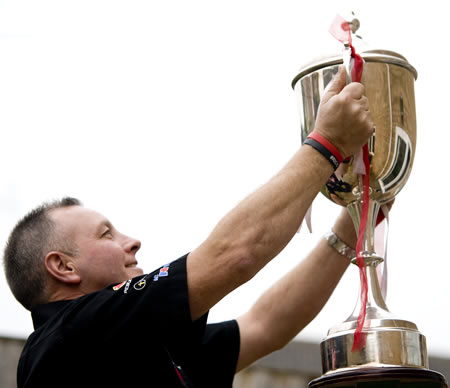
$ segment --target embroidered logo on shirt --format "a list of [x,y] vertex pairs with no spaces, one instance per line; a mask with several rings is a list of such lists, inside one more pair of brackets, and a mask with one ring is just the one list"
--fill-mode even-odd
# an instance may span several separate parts
[[116,285],[116,286],[113,287],[113,290],[116,291],[123,287],[125,285],[126,281],[125,281],[121,283]]
[[130,286],[131,282],[132,279],[130,279],[126,281],[126,285],[124,290],[124,294],[127,294],[128,290]]
[[166,277],[170,274],[168,273],[170,264],[169,262],[168,264],[166,264],[160,269],[159,274],[154,275],[153,280],[154,282],[158,281],[160,277]]
[[145,277],[143,278],[134,284],[133,288],[136,290],[142,290],[146,285],[146,281]]
[[159,273],[159,277],[164,277],[168,276],[169,266],[167,265],[162,268],[161,268]]

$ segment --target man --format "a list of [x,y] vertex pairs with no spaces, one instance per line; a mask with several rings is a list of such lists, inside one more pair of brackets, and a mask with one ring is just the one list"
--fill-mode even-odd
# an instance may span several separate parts
[[[231,387],[234,374],[258,359],[284,346],[319,312],[349,264],[349,259],[340,254],[324,240],[300,264],[264,293],[247,313],[235,320],[206,326],[207,312],[226,295],[250,279],[285,247],[297,230],[310,204],[333,171],[332,163],[315,147],[304,144],[281,171],[262,187],[245,199],[220,221],[206,240],[190,253],[146,275],[137,265],[136,255],[141,243],[122,234],[104,216],[85,208],[76,199],[68,198],[42,206],[28,214],[13,230],[5,250],[5,273],[14,295],[32,314],[35,331],[28,340],[19,362],[18,387],[104,387],[114,385],[157,387]],[[341,68],[322,99],[314,131],[337,149],[344,158],[357,152],[374,130],[363,85],[355,83],[345,86],[345,71]],[[356,238],[350,219],[344,210],[332,229],[348,245],[354,247]]]

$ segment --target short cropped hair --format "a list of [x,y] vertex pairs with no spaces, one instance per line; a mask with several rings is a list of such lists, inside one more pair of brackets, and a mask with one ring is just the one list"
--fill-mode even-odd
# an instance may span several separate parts
[[50,210],[72,206],[83,206],[77,198],[66,197],[50,202],[46,202],[32,210],[19,221],[12,231],[6,244],[3,257],[5,274],[9,286],[16,299],[27,309],[31,311],[38,304],[46,303],[46,293],[47,275],[44,263],[45,256],[53,250],[76,255],[76,247],[73,242],[66,241],[49,215]]

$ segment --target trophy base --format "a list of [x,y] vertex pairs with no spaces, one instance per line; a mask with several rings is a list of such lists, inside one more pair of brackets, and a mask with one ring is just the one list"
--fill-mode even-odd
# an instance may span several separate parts
[[429,388],[449,388],[444,376],[437,372],[421,368],[397,367],[375,367],[373,368],[358,368],[334,373],[322,376],[310,382],[308,388],[320,388],[324,387],[331,388],[369,388],[386,387]]
[[352,352],[354,337],[354,330],[350,330],[332,333],[320,343],[322,360],[322,366],[324,374],[338,373],[340,370],[371,367],[399,367],[428,368],[428,358],[425,338],[417,329],[413,323],[402,320],[381,320],[368,322],[373,326],[363,330],[361,334],[361,349]]

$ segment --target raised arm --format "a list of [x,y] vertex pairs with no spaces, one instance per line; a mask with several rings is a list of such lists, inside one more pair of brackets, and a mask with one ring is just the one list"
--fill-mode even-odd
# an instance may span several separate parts
[[[237,372],[260,358],[282,348],[300,332],[320,311],[330,296],[351,261],[340,254],[325,241],[324,237],[305,259],[264,293],[247,313],[238,318],[241,337],[241,344]],[[344,208],[332,229],[346,244],[353,248],[356,244],[356,233],[347,210]]]
[[[284,248],[298,229],[306,211],[319,191],[333,171],[331,164],[317,151],[309,146],[302,146],[281,171],[268,182],[240,203],[220,221],[206,241],[188,255],[187,264],[189,298],[192,320],[197,319],[230,292],[250,279]],[[345,157],[351,155],[361,147],[372,133],[373,126],[363,85],[354,83],[345,87],[345,73],[342,68],[322,99],[315,128],[317,132],[334,144]]]

